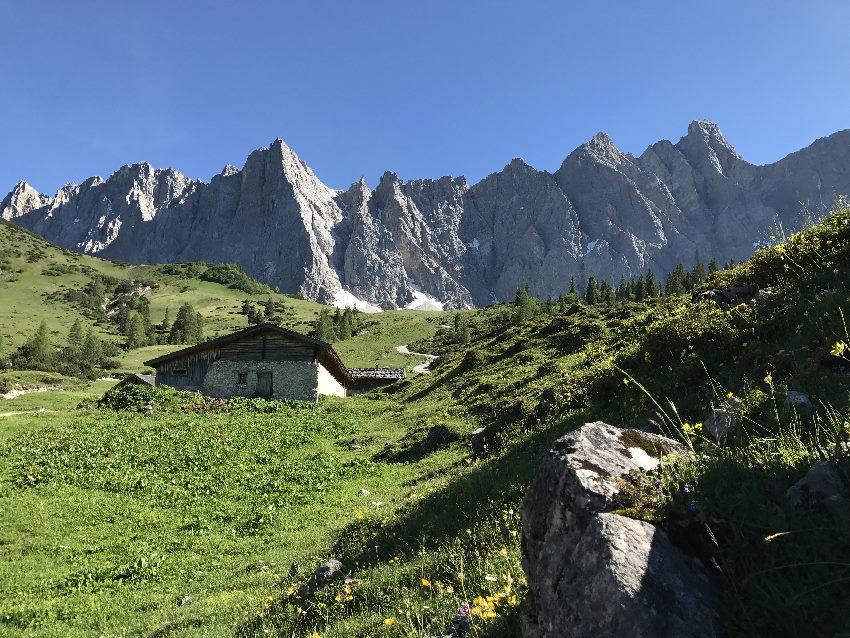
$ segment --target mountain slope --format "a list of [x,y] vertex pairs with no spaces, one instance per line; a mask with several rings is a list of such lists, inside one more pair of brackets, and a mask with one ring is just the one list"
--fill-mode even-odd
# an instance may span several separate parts
[[824,211],[839,194],[850,193],[850,131],[837,132],[775,163],[759,167],[746,162],[725,139],[715,123],[699,119],[675,145],[665,139],[650,146],[639,158],[620,152],[603,132],[571,153],[555,173],[537,170],[518,160],[470,187],[463,177],[404,182],[387,172],[373,192],[361,180],[346,191],[330,190],[281,139],[251,153],[241,171],[229,165],[208,184],[190,179],[172,169],[157,170],[145,163],[122,167],[105,181],[95,176],[79,185],[69,183],[52,199],[21,182],[0,203],[0,215],[66,248],[133,263],[196,261],[235,263],[260,282],[325,303],[353,296],[386,309],[408,306],[421,289],[452,308],[479,306],[511,298],[518,287],[529,285],[533,294],[543,297],[565,293],[572,275],[581,283],[589,275],[615,282],[653,270],[661,276],[679,263],[746,258],[776,227],[798,228],[802,210]]

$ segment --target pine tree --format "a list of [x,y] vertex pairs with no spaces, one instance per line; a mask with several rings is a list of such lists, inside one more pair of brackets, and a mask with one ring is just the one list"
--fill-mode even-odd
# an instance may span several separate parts
[[103,358],[103,347],[100,340],[92,329],[88,329],[81,349],[80,362],[80,368],[91,370],[101,365]]
[[683,294],[686,289],[686,282],[687,276],[683,265],[680,262],[667,276],[665,284],[665,293],[668,295],[676,295]]
[[640,302],[646,299],[647,295],[647,291],[646,286],[643,275],[640,275],[637,280],[634,284],[634,290],[633,297],[636,302]]
[[337,339],[336,328],[328,310],[323,308],[320,312],[312,332],[314,337],[319,340],[330,343]]
[[595,278],[591,275],[587,281],[584,298],[586,303],[589,305],[596,305],[599,301],[599,290]]
[[629,287],[624,278],[622,276],[616,292],[616,300],[620,302],[630,301],[630,294]]
[[707,271],[710,276],[712,274],[720,269],[719,265],[716,259],[712,258],[708,264]]
[[134,311],[130,316],[127,323],[127,329],[126,333],[127,339],[125,344],[127,349],[130,350],[142,347],[148,344],[148,338],[145,329],[144,321],[142,317],[139,313]]
[[689,274],[689,284],[686,290],[690,291],[699,286],[706,280],[706,270],[704,265],[699,261],[693,268]]
[[68,347],[73,351],[78,351],[81,349],[83,340],[83,332],[82,325],[79,319],[76,319],[69,330],[68,337]]
[[658,296],[660,292],[660,288],[651,269],[647,271],[645,279],[646,295],[648,297],[654,297]]
[[169,334],[169,343],[174,344],[192,344],[199,343],[203,337],[203,319],[201,315],[195,311],[191,304],[185,302],[179,309]]
[[47,324],[43,320],[35,334],[19,348],[14,358],[18,367],[45,370],[51,369],[55,362],[55,351],[49,339]]

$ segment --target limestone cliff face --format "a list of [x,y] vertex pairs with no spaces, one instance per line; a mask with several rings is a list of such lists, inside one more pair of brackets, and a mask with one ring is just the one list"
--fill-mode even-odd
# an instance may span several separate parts
[[136,264],[199,260],[236,263],[260,281],[325,302],[353,296],[383,308],[404,307],[423,291],[443,301],[448,309],[477,306],[512,298],[517,288],[527,284],[536,296],[556,296],[567,291],[571,275],[580,283],[589,275],[615,282],[652,270],[661,277],[678,263],[747,258],[755,245],[782,227],[787,231],[799,227],[804,209],[820,213],[840,194],[850,194],[850,130],[838,132],[769,166],[751,165],[738,155],[714,123],[700,119],[676,144],[664,140],[651,145],[639,158],[619,151],[608,136],[601,133],[568,155],[555,173],[538,170],[518,159],[471,187],[463,177],[404,181],[388,171],[373,192],[362,180],[343,192],[328,188],[281,140],[251,153],[241,170],[229,165],[208,183],[189,179],[174,169],[156,169],[145,163],[122,167],[105,181],[95,176],[78,185],[69,183],[52,198],[21,182],[0,202],[0,215],[66,248]]

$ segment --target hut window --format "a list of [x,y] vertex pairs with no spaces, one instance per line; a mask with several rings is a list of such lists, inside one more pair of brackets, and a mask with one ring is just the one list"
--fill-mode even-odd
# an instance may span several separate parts
[[241,385],[246,385],[247,383],[247,373],[238,373],[238,384]]
[[179,376],[186,376],[187,374],[187,369],[183,368],[176,368],[172,370],[172,375]]

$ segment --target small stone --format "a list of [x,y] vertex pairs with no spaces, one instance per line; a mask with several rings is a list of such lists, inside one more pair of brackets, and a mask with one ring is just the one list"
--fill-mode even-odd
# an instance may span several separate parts
[[486,445],[486,429],[482,427],[483,428],[478,428],[471,433],[471,446],[473,454],[481,454],[484,452]]
[[192,597],[188,595],[183,595],[179,600],[179,606],[187,606],[193,603],[193,599]]
[[385,503],[381,501],[372,501],[370,506],[374,509],[377,509],[385,505]]
[[360,489],[358,493],[360,497],[361,496],[368,496],[372,493],[369,490],[365,489]]
[[827,509],[834,519],[840,523],[850,523],[850,499],[848,499],[848,489],[833,462],[829,461],[822,461],[813,466],[804,477],[787,490],[786,497],[790,502],[797,506],[802,506],[813,503],[820,503]]

